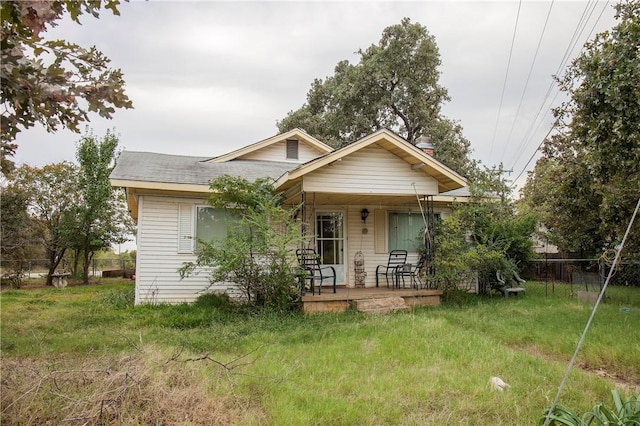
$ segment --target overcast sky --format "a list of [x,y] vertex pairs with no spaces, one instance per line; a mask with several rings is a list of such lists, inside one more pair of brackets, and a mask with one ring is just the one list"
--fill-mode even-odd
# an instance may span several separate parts
[[[586,40],[615,25],[613,2],[479,2],[236,2],[134,1],[120,5],[121,17],[105,10],[99,19],[83,16],[81,26],[67,21],[48,32],[48,38],[62,38],[86,46],[95,45],[112,60],[113,67],[122,69],[134,110],[119,110],[111,121],[94,116],[88,126],[99,136],[114,128],[119,135],[122,149],[199,156],[215,156],[277,134],[276,121],[303,104],[313,79],[332,75],[335,64],[344,58],[357,63],[356,50],[377,44],[384,28],[399,23],[404,16],[423,24],[434,37],[441,53],[441,84],[447,88],[452,100],[442,108],[445,115],[460,122],[473,150],[473,157],[490,166],[501,162],[517,176],[551,127],[552,119],[548,108],[561,102],[551,76],[557,73],[568,50],[574,58]],[[65,160],[74,161],[76,143],[81,135],[64,130],[52,135],[38,127],[19,133],[16,161],[38,166]],[[508,76],[504,83],[519,6],[520,10]],[[535,64],[534,58],[542,34]]]

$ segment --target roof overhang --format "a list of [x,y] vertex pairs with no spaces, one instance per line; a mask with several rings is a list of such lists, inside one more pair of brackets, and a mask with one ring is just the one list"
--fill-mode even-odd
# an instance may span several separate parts
[[211,191],[208,185],[170,183],[127,180],[110,179],[111,186],[124,188],[126,193],[127,207],[132,218],[137,221],[138,217],[138,196],[142,194],[157,195],[174,195],[200,197],[205,196]]
[[[411,207],[418,204],[418,199],[421,203],[423,198],[418,198],[414,195],[382,194],[362,194],[326,193],[306,193],[306,202],[317,206],[333,206],[362,205],[373,206],[377,205],[386,206]],[[433,202],[442,205],[451,205],[457,202],[469,202],[468,197],[432,196]],[[303,203],[302,194],[299,192],[285,198],[284,203],[287,205],[299,205]]]

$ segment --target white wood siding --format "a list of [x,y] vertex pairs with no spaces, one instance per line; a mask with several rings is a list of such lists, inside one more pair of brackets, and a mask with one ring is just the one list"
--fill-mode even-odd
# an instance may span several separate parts
[[415,183],[417,192],[422,195],[438,195],[437,181],[423,172],[412,170],[411,165],[375,144],[343,158],[332,165],[320,169],[305,176],[302,190],[309,192],[366,194],[411,195],[415,193],[412,183]]
[[[375,246],[375,240],[380,237],[376,234],[376,230],[379,226],[374,226],[374,215],[370,214],[366,222],[366,226],[369,231],[365,234],[362,233],[364,226],[360,213],[363,208],[367,208],[369,212],[376,211],[380,217],[384,216],[386,218],[383,230],[384,234],[383,238],[387,239],[388,215],[388,211],[404,211],[396,207],[384,206],[361,205],[363,206],[350,206],[346,212],[347,228],[346,268],[347,274],[347,281],[349,286],[355,286],[354,263],[354,258],[357,251],[362,251],[364,257],[366,276],[365,287],[375,287],[376,277],[376,269],[377,265],[386,265],[388,258],[388,253],[376,253]],[[419,255],[416,251],[415,253],[409,253],[407,263],[414,263],[418,261]],[[449,208],[435,208],[433,213],[439,213],[444,217],[450,213]],[[386,286],[386,281],[384,281],[384,277],[380,277],[380,286]]]
[[[181,206],[206,204],[204,199],[197,199],[173,197],[146,196],[142,195],[139,202],[140,213],[138,225],[137,246],[136,295],[136,304],[145,303],[171,303],[190,302],[194,300],[209,286],[208,273],[204,271],[181,280],[178,271],[184,262],[197,260],[194,254],[185,253],[178,253],[178,229],[179,211]],[[210,288],[214,291],[225,291],[233,295],[237,295],[237,289],[231,284],[219,283]]]
[[272,144],[256,151],[254,151],[240,157],[238,159],[249,160],[274,161],[298,163],[302,164],[312,160],[319,156],[320,152],[303,141],[299,141],[298,154],[299,159],[286,159],[286,144],[284,140],[283,141]]

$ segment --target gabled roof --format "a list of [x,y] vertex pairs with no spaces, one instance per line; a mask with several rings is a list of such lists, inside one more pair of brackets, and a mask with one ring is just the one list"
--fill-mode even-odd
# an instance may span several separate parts
[[332,147],[322,142],[308,134],[302,130],[297,128],[290,131],[276,135],[220,156],[207,160],[208,162],[215,163],[225,162],[236,159],[250,153],[287,139],[296,139],[305,142],[316,149],[321,153],[325,153],[333,151]]
[[381,129],[351,144],[328,153],[287,172],[278,179],[275,184],[275,189],[279,191],[286,190],[302,179],[303,176],[320,168],[331,164],[353,153],[373,144],[377,144],[398,157],[410,164],[413,169],[422,171],[435,178],[438,182],[438,188],[440,192],[452,191],[468,185],[466,179],[430,155],[417,148],[399,136],[387,129]]
[[248,160],[240,160],[222,163],[209,163],[207,157],[184,156],[142,152],[123,151],[118,158],[115,167],[110,176],[113,185],[117,186],[156,189],[170,189],[179,190],[181,186],[189,186],[192,190],[200,189],[207,193],[211,179],[224,175],[233,175],[242,176],[251,181],[260,178],[270,177],[276,179],[287,171],[293,169],[297,164],[283,162]]

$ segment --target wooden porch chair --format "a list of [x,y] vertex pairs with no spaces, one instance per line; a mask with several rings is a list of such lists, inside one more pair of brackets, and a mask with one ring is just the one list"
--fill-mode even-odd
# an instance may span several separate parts
[[330,266],[321,266],[319,257],[314,249],[297,249],[296,252],[300,271],[298,276],[302,282],[301,286],[303,291],[305,291],[307,279],[309,282],[309,286],[313,295],[315,292],[315,283],[319,281],[318,292],[320,295],[324,279],[332,279],[333,293],[336,293],[336,272],[334,267]]
[[376,268],[376,287],[379,287],[379,276],[385,276],[387,287],[389,287],[389,277],[391,277],[392,286],[396,287],[398,278],[398,273],[403,270],[407,258],[408,252],[405,250],[392,250],[389,254],[388,260],[386,265],[378,265]]
[[502,292],[503,297],[507,298],[511,294],[517,295],[521,293],[524,295],[526,294],[526,286],[525,288],[526,281],[519,277],[516,271],[513,272],[514,280],[508,280],[502,275],[501,271],[497,270],[496,273],[496,278],[500,286],[499,290]]

